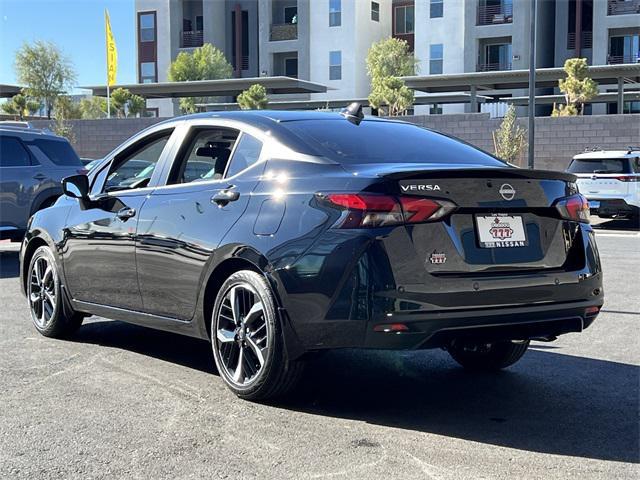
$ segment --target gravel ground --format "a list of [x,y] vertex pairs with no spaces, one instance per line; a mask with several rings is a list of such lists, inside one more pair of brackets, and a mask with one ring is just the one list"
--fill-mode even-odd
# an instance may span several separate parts
[[0,251],[0,478],[23,479],[50,478],[253,478],[276,479],[335,478],[352,479],[565,478],[588,479],[639,478],[640,294],[640,233],[607,229],[629,227],[616,221],[600,223],[598,239],[605,270],[606,305],[596,323],[582,334],[569,334],[553,343],[536,343],[517,365],[496,375],[464,373],[443,351],[410,352],[344,351],[328,353],[311,360],[305,382],[292,398],[276,404],[255,404],[237,399],[223,385],[215,370],[208,343],[96,317],[90,318],[72,341],[56,341],[39,336],[30,323],[26,302],[20,294],[17,279],[17,253],[5,244]]

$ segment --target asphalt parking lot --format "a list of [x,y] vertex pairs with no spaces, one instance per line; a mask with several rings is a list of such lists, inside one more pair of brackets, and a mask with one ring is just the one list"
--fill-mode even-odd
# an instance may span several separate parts
[[19,292],[16,248],[0,245],[0,478],[267,478],[421,479],[494,478],[544,479],[555,478],[604,479],[639,478],[640,314],[640,234],[624,221],[598,221],[598,241],[605,271],[606,304],[596,323],[582,334],[570,334],[553,343],[536,343],[519,364],[500,374],[468,374],[441,351],[391,353],[343,351],[329,353],[310,361],[307,378],[296,395],[277,404],[255,404],[237,399],[223,385],[215,371],[208,343],[98,318],[89,319],[72,341],[56,341],[39,336],[31,325],[26,302]]

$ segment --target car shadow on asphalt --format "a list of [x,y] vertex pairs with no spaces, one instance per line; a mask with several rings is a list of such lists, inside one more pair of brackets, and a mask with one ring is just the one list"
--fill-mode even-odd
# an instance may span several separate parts
[[[304,381],[291,396],[271,403],[275,407],[322,416],[347,419],[535,452],[625,462],[639,462],[640,434],[638,422],[640,368],[633,365],[563,354],[561,346],[550,351],[551,345],[535,345],[518,364],[502,372],[491,374],[471,374],[460,368],[443,351],[394,352],[345,350],[329,352],[309,358]],[[208,342],[118,322],[98,320],[82,326],[74,341],[120,348],[209,373],[216,373]],[[222,382],[217,377],[211,382]]]
[[597,230],[608,230],[627,231],[631,232],[640,230],[640,219],[637,218],[633,219],[605,219],[601,219],[598,217],[591,217],[595,220],[592,220],[593,227]]

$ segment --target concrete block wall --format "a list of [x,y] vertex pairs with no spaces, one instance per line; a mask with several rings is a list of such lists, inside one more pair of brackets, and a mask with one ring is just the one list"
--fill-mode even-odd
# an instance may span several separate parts
[[[571,117],[538,117],[535,121],[535,167],[541,169],[564,170],[573,156],[587,149],[595,148],[608,150],[625,149],[629,146],[640,147],[640,113],[629,115],[595,115]],[[408,116],[403,119],[459,138],[489,152],[494,153],[492,132],[499,127],[501,119],[490,119],[489,114],[456,114],[452,115]],[[518,119],[518,124],[527,129],[527,119]],[[522,166],[526,166],[526,151],[518,163]]]
[[[583,152],[586,148],[623,149],[631,145],[640,146],[640,113],[630,115],[599,115],[555,118],[547,117],[536,118],[536,168],[558,170],[565,169],[573,155]],[[128,119],[78,120],[70,120],[76,139],[75,149],[81,157],[101,158],[129,137],[160,120],[156,118],[126,118]],[[489,152],[494,152],[492,132],[499,127],[501,119],[491,119],[488,114],[463,114],[412,116],[401,117],[401,119],[447,134],[457,137]],[[39,128],[51,125],[47,121],[34,121],[35,126]],[[526,151],[518,164],[526,166]],[[525,129],[527,125],[526,119],[518,119]]]
[[[74,148],[80,157],[97,159],[105,156],[124,141],[136,133],[164,119],[157,118],[121,118],[119,119],[77,120],[68,121],[73,130],[75,138]],[[53,121],[41,120],[30,121],[37,128],[52,128]]]

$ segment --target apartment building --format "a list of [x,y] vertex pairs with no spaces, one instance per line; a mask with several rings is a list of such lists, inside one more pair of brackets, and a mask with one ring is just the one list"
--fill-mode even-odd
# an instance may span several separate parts
[[[531,7],[530,0],[393,0],[393,36],[407,40],[413,45],[421,75],[525,69],[529,68]],[[591,65],[638,62],[640,19],[640,0],[538,0],[536,61],[538,68],[563,66],[566,58],[586,57]],[[437,106],[416,108],[421,113],[456,113],[470,110],[468,105],[446,105],[441,107]],[[616,105],[593,105],[593,113],[614,113]],[[509,91],[513,96],[527,95],[526,89]],[[497,92],[483,91],[482,95],[489,96]],[[636,109],[640,106],[629,104],[629,108]],[[537,91],[538,94],[554,92]],[[485,104],[484,109],[493,108]]]
[[[366,97],[370,91],[365,61],[370,44],[391,35],[392,0],[136,0],[138,79],[139,83],[167,81],[167,70],[180,51],[190,51],[206,43],[211,43],[224,52],[234,69],[234,77],[250,77],[286,75],[327,85],[331,89],[325,94],[299,95],[298,99],[346,99]],[[149,111],[162,116],[177,114],[177,103],[170,100],[148,100]]]

